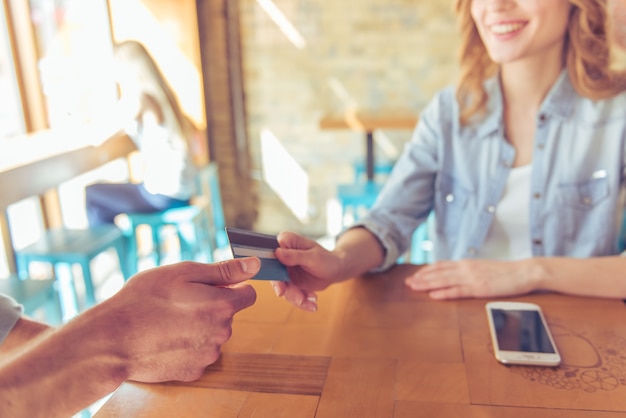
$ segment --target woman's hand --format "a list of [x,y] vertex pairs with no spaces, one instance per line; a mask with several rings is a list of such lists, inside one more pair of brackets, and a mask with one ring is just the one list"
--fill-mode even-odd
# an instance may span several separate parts
[[342,260],[336,253],[328,251],[315,241],[291,232],[281,232],[277,238],[280,246],[276,251],[276,255],[279,261],[287,266],[290,282],[271,281],[277,296],[283,296],[291,303],[305,310],[313,312],[317,310],[317,296],[315,291],[322,290],[339,279],[342,268]]
[[462,260],[460,261],[441,261],[424,267],[405,280],[406,285],[413,290],[429,292],[429,296],[434,299],[453,299],[519,295],[528,293],[536,289],[539,276],[538,268],[533,268],[532,260],[508,261],[474,260]]

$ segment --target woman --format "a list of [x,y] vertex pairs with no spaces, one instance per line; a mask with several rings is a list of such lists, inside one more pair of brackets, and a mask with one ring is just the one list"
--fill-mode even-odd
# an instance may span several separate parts
[[89,185],[86,190],[86,202],[87,216],[90,226],[113,223],[116,216],[122,213],[146,213],[159,211],[188,204],[194,190],[194,181],[196,169],[192,156],[195,131],[189,121],[185,118],[173,92],[151,56],[142,44],[135,41],[125,41],[115,46],[115,55],[117,70],[117,78],[121,93],[121,104],[135,116],[133,121],[126,131],[137,145],[143,165],[141,183],[101,183]]
[[374,207],[366,218],[340,235],[333,251],[326,251],[312,241],[287,231],[279,235],[278,259],[290,268],[291,283],[272,283],[278,295],[307,310],[317,310],[315,292],[333,283],[371,271],[380,271],[390,267],[409,245],[413,230],[434,210],[436,219],[435,257],[439,261],[406,278],[407,287],[439,299],[517,295],[541,289],[573,294],[626,298],[626,260],[619,257],[618,238],[624,205],[626,154],[626,94],[621,93],[626,85],[626,76],[609,70],[605,30],[606,0],[456,0],[456,9],[461,28],[460,81],[456,89],[442,90],[426,108],[411,139]]

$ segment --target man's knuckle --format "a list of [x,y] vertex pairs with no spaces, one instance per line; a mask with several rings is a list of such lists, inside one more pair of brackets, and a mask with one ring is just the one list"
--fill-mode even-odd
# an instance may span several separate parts
[[204,360],[204,362],[206,366],[210,365],[214,363],[220,358],[221,354],[220,348],[219,346],[215,346],[208,350],[207,351]]
[[225,261],[222,261],[216,264],[219,270],[219,272],[222,278],[226,279],[230,279],[234,276],[235,272],[233,271],[233,267],[232,263],[229,263]]

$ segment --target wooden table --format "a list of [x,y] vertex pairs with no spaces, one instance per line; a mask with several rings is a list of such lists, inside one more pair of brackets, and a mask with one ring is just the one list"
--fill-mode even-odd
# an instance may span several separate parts
[[403,111],[393,112],[389,111],[383,112],[363,112],[351,111],[341,115],[327,115],[322,118],[319,125],[321,130],[331,130],[348,129],[365,133],[366,150],[365,154],[367,179],[371,181],[374,177],[374,166],[375,162],[374,149],[374,131],[380,129],[386,129],[393,130],[404,129],[411,130],[415,128],[418,120],[417,116]]
[[404,264],[383,275],[357,279],[333,286],[319,295],[319,311],[313,314],[302,311],[275,297],[268,283],[253,282],[258,294],[257,304],[235,316],[233,337],[223,348],[223,355],[197,382],[152,384],[127,383],[121,386],[96,414],[96,418],[123,417],[312,418],[375,417],[412,418],[416,417],[521,418],[535,417],[592,418],[626,417],[626,306],[620,301],[542,294],[515,299],[539,303],[543,308],[563,358],[563,364],[556,369],[500,365],[494,358],[488,332],[483,300],[436,302],[421,294],[408,291],[403,284],[403,277],[418,267]]

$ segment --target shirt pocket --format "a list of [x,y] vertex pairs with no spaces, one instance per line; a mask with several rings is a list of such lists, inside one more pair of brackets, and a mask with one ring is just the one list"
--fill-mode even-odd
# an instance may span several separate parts
[[564,223],[564,229],[566,236],[570,238],[587,235],[586,230],[590,228],[596,228],[598,219],[603,217],[601,213],[602,207],[601,203],[609,198],[610,193],[608,178],[598,178],[575,183],[563,183],[558,186],[559,190],[559,201],[562,206],[562,219]]
[[437,229],[445,235],[449,237],[454,237],[458,232],[463,222],[464,210],[471,194],[471,190],[462,185],[460,181],[449,175],[441,175],[438,193],[436,201]]

